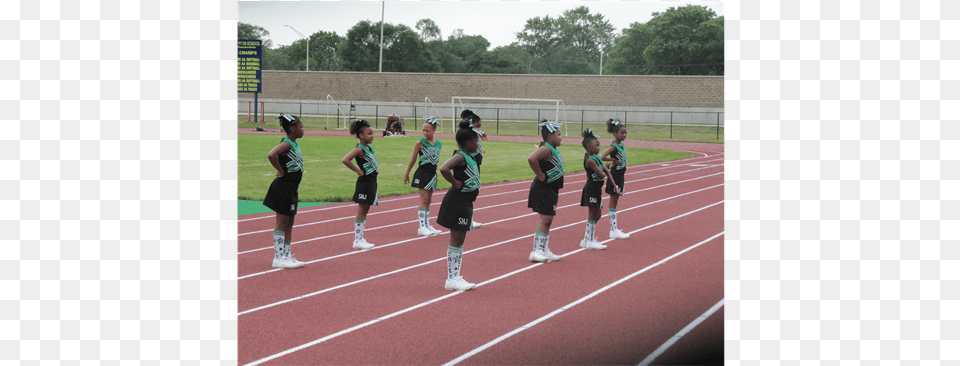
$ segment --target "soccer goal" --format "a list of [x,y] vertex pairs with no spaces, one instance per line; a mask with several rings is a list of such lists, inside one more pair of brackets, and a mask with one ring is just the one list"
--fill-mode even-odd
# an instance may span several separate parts
[[442,134],[443,128],[443,120],[442,115],[437,109],[432,102],[428,97],[425,97],[424,102],[424,103],[425,110],[428,104],[435,112],[435,116],[439,121],[440,127],[440,131]]
[[[330,95],[327,95],[326,99],[334,105],[338,111],[337,120],[335,124],[337,130],[344,129],[348,128],[349,124],[347,118],[347,114],[343,112],[336,100]],[[326,117],[327,129],[330,129],[329,123],[330,115],[329,111],[330,103],[326,103]],[[340,117],[342,114],[344,117],[344,127],[340,128]]]
[[[453,120],[452,122],[453,130],[456,131],[456,125],[459,120],[457,113],[457,104],[459,104],[461,110],[464,109],[463,101],[491,101],[529,102],[545,102],[555,105],[555,115],[553,121],[563,123],[564,132],[564,136],[568,136],[568,132],[566,120],[566,115],[563,100],[545,99],[511,98],[481,97],[472,97],[454,96],[451,100],[451,110]],[[531,116],[538,124],[540,115],[539,110],[537,110],[537,117]]]

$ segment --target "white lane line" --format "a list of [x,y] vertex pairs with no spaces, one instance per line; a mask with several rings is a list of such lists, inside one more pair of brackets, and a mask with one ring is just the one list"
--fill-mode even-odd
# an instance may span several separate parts
[[722,235],[723,231],[709,238],[682,250],[676,253],[621,279],[606,286],[596,291],[527,324],[497,338],[443,365],[446,366],[454,365],[478,353],[483,351],[512,336],[526,329],[528,329],[536,325],[597,295],[605,291],[645,272],[685,253],[710,241]]
[[[722,174],[722,172],[704,176],[647,188],[635,191],[638,192],[660,188],[672,185],[703,179]],[[374,250],[412,241],[427,239],[428,237],[415,237],[410,239],[400,241],[388,244],[379,245],[369,250]],[[353,232],[346,232],[294,242],[290,245],[330,238],[343,235],[351,234]],[[490,225],[501,222],[513,220],[537,214],[535,212],[485,223],[485,225]],[[365,251],[354,251],[335,256],[312,261],[304,262],[308,264],[318,262],[323,260],[361,253]],[[283,269],[273,269],[267,271],[246,275],[237,279],[242,279],[262,274],[275,272]],[[367,231],[379,229],[387,227],[400,225],[414,222],[412,221],[398,223],[367,229]],[[238,253],[245,254],[260,251],[273,249],[271,246]],[[558,207],[558,209],[566,208],[574,206],[579,206],[579,202]],[[434,236],[445,235],[450,231],[444,231]],[[499,206],[517,203],[516,201],[497,205]],[[562,194],[577,193],[575,192],[568,192]],[[606,195],[601,199],[607,199]],[[488,206],[492,208],[497,206]],[[607,214],[601,215],[606,216]]]
[[[313,296],[382,277],[422,266],[432,263],[446,260],[446,256],[437,259],[374,276],[358,280],[348,283],[306,294],[243,311],[237,315],[243,315],[268,308]],[[625,212],[657,203],[699,192],[722,186],[723,184],[709,187],[656,201],[620,210],[619,213]],[[466,254],[497,246],[507,243],[528,238],[533,236],[533,233],[466,251],[462,254]],[[551,232],[568,227],[585,224],[586,220],[572,223],[552,228]],[[346,254],[320,259],[309,263],[324,261],[351,254],[358,252],[352,252]],[[282,269],[276,269],[263,273],[279,271]],[[642,230],[658,225],[660,223],[641,229]],[[239,278],[241,279],[253,276],[253,274]],[[605,213],[601,218],[607,216]],[[533,213],[524,216],[534,215]],[[398,242],[390,245],[399,244]],[[676,216],[681,217],[686,215]]]
[[[648,177],[627,181],[624,183],[632,183],[687,173],[700,170],[714,168],[715,166],[701,167],[693,169]],[[300,227],[331,222],[341,220],[354,219],[356,216],[347,216],[338,218],[310,223],[295,225],[294,227]],[[411,209],[416,206],[411,207],[371,213],[368,216]],[[486,197],[529,191],[530,188],[489,195]],[[273,229],[267,229],[237,235],[240,236],[273,231]],[[243,254],[261,250],[266,250],[274,248],[272,247],[264,247],[237,253]],[[582,192],[577,190],[570,190],[559,195],[573,194]],[[502,204],[477,208],[473,211],[481,210],[493,207],[502,206]],[[373,230],[384,227],[395,226],[396,224],[366,229]],[[345,235],[353,233],[353,231],[333,235]],[[435,202],[430,206],[439,205],[443,202]],[[507,204],[523,202],[521,201],[515,201]],[[413,220],[402,223],[407,223],[417,221]],[[318,239],[310,239],[306,241],[317,240]],[[304,241],[299,241],[295,243],[300,243]],[[575,184],[578,182],[568,183]]]
[[703,321],[705,320],[724,305],[724,301],[722,298],[721,300],[685,327],[679,332],[668,340],[662,345],[644,359],[638,366],[646,366],[651,364],[655,359],[661,355],[670,347]]
[[[330,210],[342,208],[355,207],[352,202],[344,202],[349,204],[347,205],[338,205],[315,209],[310,209],[299,211],[297,213],[307,213]],[[522,181],[505,183],[490,183],[486,189],[495,189],[506,186],[526,183],[529,184],[529,180]],[[381,200],[378,202],[383,203],[411,199],[419,199],[418,195],[414,194],[412,196]],[[275,214],[266,216],[255,217],[237,220],[239,222],[243,222],[264,219],[275,218]],[[667,169],[665,168],[661,167],[657,168],[627,173],[627,175],[638,174],[658,170]],[[441,192],[435,192],[434,197],[438,196],[442,196],[446,193],[446,189]],[[691,159],[703,159],[700,157],[691,157],[693,158],[681,159],[673,162],[679,162]],[[653,166],[648,164],[641,164],[643,165],[629,166],[630,167],[636,167],[641,168],[647,166]],[[712,159],[711,161],[723,160],[721,159]],[[486,185],[482,185],[481,188],[486,187]],[[681,164],[685,166],[690,164]],[[570,182],[575,184],[579,182]],[[478,198],[486,197],[485,195]]]
[[[457,291],[450,294],[427,301],[419,304],[361,324],[335,333],[307,343],[260,359],[244,365],[255,365],[298,351],[360,329],[365,327],[397,316],[422,307],[427,305],[432,304],[462,293],[462,291]],[[478,284],[476,287],[480,287],[542,265],[545,263],[537,263]],[[722,201],[660,222],[641,229],[636,230],[629,232],[632,234],[676,219],[705,209],[724,202]],[[675,256],[687,251],[700,244],[698,244],[673,255]],[[568,255],[585,250],[581,249],[567,254]],[[607,242],[614,239],[609,239],[602,242]],[[713,237],[720,236],[722,232]]]

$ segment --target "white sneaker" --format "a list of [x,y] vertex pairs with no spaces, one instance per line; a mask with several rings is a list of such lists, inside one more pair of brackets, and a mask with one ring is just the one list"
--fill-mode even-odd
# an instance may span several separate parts
[[353,244],[353,248],[356,249],[367,250],[374,247],[374,244],[368,243],[365,239],[361,239],[358,241],[354,241]]
[[291,254],[286,258],[287,262],[293,267],[288,267],[291,268],[300,268],[302,267],[307,263],[299,261]]
[[278,259],[274,259],[272,264],[273,268],[289,269],[293,269],[302,267],[306,264],[304,262],[300,262],[295,260],[290,257],[286,257]]
[[462,291],[466,291],[472,289],[476,286],[475,284],[466,282],[461,276],[454,277],[456,278],[446,280],[444,288],[445,290]]
[[472,223],[472,228],[478,228],[482,226],[484,224],[474,221]]
[[544,252],[544,257],[549,261],[557,261],[561,260],[562,257],[554,254],[550,251],[548,250]]
[[545,256],[543,252],[536,251],[532,251],[528,259],[529,261],[534,262],[545,262],[547,261],[547,257]]
[[610,233],[610,238],[613,239],[626,239],[630,237],[630,235],[625,233],[618,229],[616,230],[611,230]]
[[583,248],[587,248],[587,241],[586,239],[582,239],[580,243],[580,247]]
[[417,235],[423,237],[427,237],[432,236],[437,234],[426,227],[420,227],[418,230]]
[[599,243],[600,242],[594,241],[588,241],[587,243],[586,241],[584,248],[585,248],[589,250],[602,250],[607,248],[607,246]]
[[443,233],[442,232],[442,231],[435,228],[431,225],[428,224],[427,229],[433,232],[434,232],[435,235]]

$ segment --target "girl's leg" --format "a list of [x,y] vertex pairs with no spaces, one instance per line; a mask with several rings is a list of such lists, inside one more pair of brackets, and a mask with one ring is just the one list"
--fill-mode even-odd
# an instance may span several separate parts
[[450,230],[450,244],[447,250],[448,281],[460,276],[460,271],[462,260],[462,255],[463,251],[462,247],[465,239],[466,231],[454,230]]
[[430,200],[429,191],[420,187],[419,191],[420,201],[419,199],[418,213],[419,227],[422,228],[428,227],[429,223],[429,208]]
[[[426,216],[425,220],[426,226],[429,230],[433,231],[438,234],[441,232],[441,231],[433,227],[430,223],[430,206],[432,203],[432,196],[434,191],[430,190],[426,190],[425,202],[423,207],[425,208],[426,212]],[[420,197],[423,199],[423,196]]]
[[288,241],[290,237],[292,229],[292,217],[277,213],[276,216],[276,223],[273,237],[275,253],[275,261],[285,258],[288,254],[289,246],[285,246],[285,241]]
[[462,262],[463,251],[462,247],[465,239],[466,231],[451,230],[450,235],[450,245],[447,250],[447,257],[448,277],[445,284],[445,290],[465,291],[474,288],[475,284],[466,282],[460,275],[460,271]]
[[599,207],[588,206],[588,219],[586,223],[586,229],[584,239],[585,242],[591,242],[595,241],[595,227],[597,221],[601,216]]
[[611,232],[618,231],[617,224],[617,215],[616,211],[618,199],[619,199],[619,195],[615,194],[610,194],[610,205],[608,209],[608,217],[610,221]]
[[365,222],[366,216],[369,210],[370,205],[364,204],[358,204],[358,208],[357,213],[355,220],[355,242],[364,241],[363,235],[365,226]]

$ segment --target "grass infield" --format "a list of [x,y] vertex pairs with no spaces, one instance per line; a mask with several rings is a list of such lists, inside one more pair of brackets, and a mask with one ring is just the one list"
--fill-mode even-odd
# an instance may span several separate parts
[[[341,159],[359,143],[355,137],[332,137],[306,136],[298,140],[302,150],[305,168],[305,173],[299,188],[300,202],[345,202],[352,198],[357,175],[342,164]],[[262,201],[276,173],[266,157],[267,153],[280,142],[282,137],[238,133],[238,200]],[[534,175],[527,163],[527,158],[534,150],[537,144],[526,142],[490,141],[481,142],[486,152],[481,169],[481,184],[532,179]],[[417,189],[403,183],[403,177],[413,152],[413,147],[420,133],[403,138],[376,138],[372,144],[378,159],[380,171],[378,178],[379,193],[381,197],[415,193]],[[696,154],[665,149],[627,147],[628,161],[630,165],[689,158]],[[584,150],[580,144],[580,136],[573,138],[565,138],[559,149],[564,160],[566,174],[584,174],[582,165]],[[444,142],[441,154],[441,164],[451,157],[457,145],[454,139],[439,139]],[[444,178],[438,177],[438,190],[445,190],[451,186]],[[410,173],[411,180],[416,167],[416,161]],[[601,138],[602,143],[610,140]],[[607,147],[602,144],[601,151]]]

